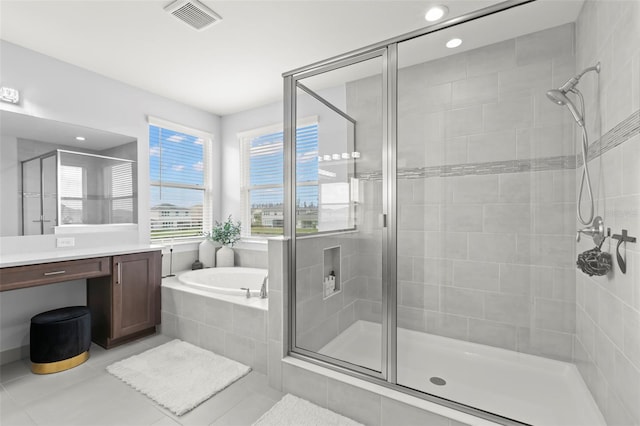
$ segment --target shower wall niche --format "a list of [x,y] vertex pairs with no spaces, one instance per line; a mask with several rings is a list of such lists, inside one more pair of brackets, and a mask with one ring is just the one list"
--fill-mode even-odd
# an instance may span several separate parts
[[21,191],[22,205],[21,211],[22,235],[54,234],[57,226],[137,223],[135,181],[135,162],[131,160],[87,153],[58,149],[21,162]]

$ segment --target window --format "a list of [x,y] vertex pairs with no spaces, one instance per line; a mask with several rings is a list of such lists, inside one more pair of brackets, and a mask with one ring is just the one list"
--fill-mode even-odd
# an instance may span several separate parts
[[61,165],[60,168],[61,181],[60,196],[61,224],[80,224],[84,223],[84,207],[86,187],[85,186],[85,168],[77,166]]
[[156,119],[149,119],[151,205],[150,210],[151,240],[167,238],[180,238],[200,236],[204,230],[210,228],[211,218],[211,186],[210,158],[212,138],[209,134]]
[[133,163],[130,162],[126,163],[121,163],[113,165],[105,169],[110,176],[109,182],[110,186],[107,192],[111,195],[108,199],[110,204],[109,208],[110,214],[110,223],[134,223],[135,219],[133,216],[134,211],[133,172]]
[[[259,236],[282,234],[284,223],[283,170],[283,133],[281,125],[264,128],[238,134],[241,146],[241,187],[243,207],[242,224],[250,223],[251,227],[243,226],[243,231],[246,235]],[[297,207],[299,211],[298,232],[317,233],[318,217],[318,126],[315,117],[300,124],[297,130],[297,166],[296,173],[298,185]]]

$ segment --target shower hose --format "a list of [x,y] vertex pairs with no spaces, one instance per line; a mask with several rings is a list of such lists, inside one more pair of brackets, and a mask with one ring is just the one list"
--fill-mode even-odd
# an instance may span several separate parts
[[[576,206],[578,220],[584,225],[591,225],[594,215],[594,202],[590,176],[587,162],[588,150],[588,134],[585,126],[583,124],[582,129],[582,171],[580,187],[578,198],[577,207]],[[588,218],[585,220],[582,216],[582,206],[583,194],[585,183],[589,195],[590,207]],[[584,102],[582,94],[579,90],[575,89],[570,90],[577,95],[580,101],[581,114],[584,122],[585,113]]]

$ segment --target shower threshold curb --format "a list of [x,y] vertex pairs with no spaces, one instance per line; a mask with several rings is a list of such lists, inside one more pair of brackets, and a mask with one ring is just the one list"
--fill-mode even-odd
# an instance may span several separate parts
[[393,389],[380,385],[328,368],[292,356],[288,356],[282,359],[283,363],[315,373],[359,388],[429,412],[435,414],[469,425],[478,426],[496,426],[500,424],[465,413],[436,403],[421,399]]

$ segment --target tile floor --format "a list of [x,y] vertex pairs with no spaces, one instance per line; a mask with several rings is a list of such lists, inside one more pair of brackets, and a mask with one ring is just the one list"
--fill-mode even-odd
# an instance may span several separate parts
[[179,425],[241,426],[250,425],[273,406],[284,394],[269,387],[266,376],[260,373],[252,372],[181,417],[176,416],[108,373],[105,368],[112,363],[172,340],[164,335],[155,335],[107,351],[94,344],[91,348],[91,357],[87,362],[73,369],[50,375],[35,375],[31,373],[28,359],[0,366],[0,424],[4,426],[25,425],[79,425],[83,426],[104,425],[154,425],[158,426]]

